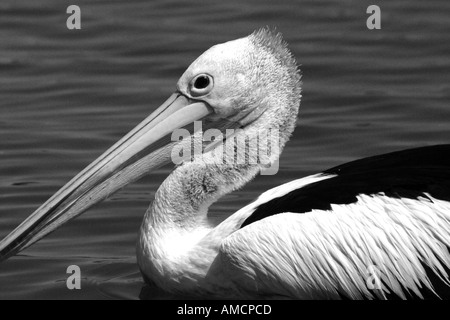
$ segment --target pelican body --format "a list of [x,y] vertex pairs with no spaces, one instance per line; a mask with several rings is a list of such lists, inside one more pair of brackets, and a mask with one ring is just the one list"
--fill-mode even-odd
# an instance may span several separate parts
[[[197,130],[181,140],[173,141],[168,138],[176,130],[188,128],[196,121],[200,121],[204,128],[213,128],[223,135],[221,140],[201,140],[200,151],[180,162],[158,189],[142,223],[137,246],[137,261],[145,280],[175,294],[212,298],[282,298],[305,299],[442,298],[449,297],[450,235],[450,145],[419,148],[355,161],[308,177],[292,181],[264,193],[257,199],[215,226],[208,218],[208,208],[224,195],[242,187],[266,167],[258,156],[254,161],[226,161],[216,155],[226,153],[225,141],[244,140],[244,150],[232,149],[231,160],[240,152],[248,160],[251,152],[260,148],[258,134],[265,130],[277,131],[277,136],[269,136],[269,163],[276,162],[295,127],[301,99],[301,76],[295,60],[280,35],[267,29],[261,29],[246,37],[212,47],[192,63],[178,81],[175,93],[146,119],[67,184],[45,203],[0,243],[0,261],[16,254],[126,185],[150,173],[153,169],[171,162],[174,148],[187,147],[203,133]],[[236,129],[230,136],[226,129]]]

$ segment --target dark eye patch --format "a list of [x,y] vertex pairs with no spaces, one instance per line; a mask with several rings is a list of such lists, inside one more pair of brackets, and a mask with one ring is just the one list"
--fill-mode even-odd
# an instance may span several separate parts
[[208,77],[204,76],[200,76],[195,80],[194,84],[194,88],[199,89],[204,89],[208,87],[210,83],[210,81]]

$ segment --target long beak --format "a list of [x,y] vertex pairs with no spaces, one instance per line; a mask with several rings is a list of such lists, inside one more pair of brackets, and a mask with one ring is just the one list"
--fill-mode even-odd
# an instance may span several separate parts
[[95,204],[103,200],[124,186],[141,178],[152,170],[170,162],[171,149],[173,145],[170,140],[170,134],[176,129],[181,128],[197,120],[205,119],[213,110],[206,104],[202,102],[191,102],[183,95],[175,93],[146,119],[62,188],[4,239],[0,243],[0,261],[5,260],[31,245],[59,227],[66,222],[82,213]]

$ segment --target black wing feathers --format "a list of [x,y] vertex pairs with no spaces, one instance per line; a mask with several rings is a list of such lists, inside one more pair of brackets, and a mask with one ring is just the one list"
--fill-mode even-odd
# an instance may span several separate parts
[[382,193],[390,197],[398,197],[415,199],[427,193],[438,199],[450,201],[450,145],[439,145],[406,150],[367,158],[351,162],[326,170],[324,174],[338,175],[336,177],[317,182],[296,190],[259,206],[251,216],[246,219],[241,227],[245,227],[251,223],[279,213],[288,212],[305,213],[314,209],[327,210],[331,209],[331,204],[349,204],[357,201],[357,195],[364,194],[371,195]]

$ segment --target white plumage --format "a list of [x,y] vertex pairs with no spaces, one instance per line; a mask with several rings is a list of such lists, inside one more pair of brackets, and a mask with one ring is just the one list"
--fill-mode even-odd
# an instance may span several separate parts
[[[392,293],[402,298],[406,298],[405,288],[421,298],[420,290],[424,286],[432,291],[434,290],[423,264],[429,267],[445,282],[449,285],[449,278],[446,269],[450,268],[450,256],[447,248],[450,244],[448,233],[450,229],[450,207],[448,202],[432,198],[433,202],[423,199],[417,200],[395,199],[380,195],[371,196],[359,195],[357,203],[346,205],[333,205],[332,211],[315,210],[304,214],[286,213],[261,220],[232,234],[223,241],[220,251],[222,265],[229,264],[225,269],[233,270],[227,274],[237,283],[244,283],[262,293],[299,298],[337,298],[344,296],[354,299],[384,297],[384,293]],[[371,266],[375,266],[380,272],[381,286],[380,290],[368,290],[367,285]]]

